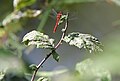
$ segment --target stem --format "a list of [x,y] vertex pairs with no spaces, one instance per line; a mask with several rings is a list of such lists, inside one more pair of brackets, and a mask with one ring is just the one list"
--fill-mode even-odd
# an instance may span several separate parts
[[[68,17],[67,17],[65,25],[64,29],[65,30],[61,32],[63,32],[61,37],[59,41],[55,47],[54,46],[54,50],[53,50],[44,58],[43,59],[37,66],[37,67],[34,71],[32,76],[31,81],[34,81],[36,74],[39,69],[46,61],[52,54],[57,48],[61,45],[66,33],[66,31],[68,27]],[[67,16],[69,15],[67,12]]]
[[[65,36],[67,28],[68,28],[68,17],[67,17],[65,25],[63,33],[60,40],[59,41],[55,47],[56,50],[61,44]],[[67,16],[69,15],[67,12]]]

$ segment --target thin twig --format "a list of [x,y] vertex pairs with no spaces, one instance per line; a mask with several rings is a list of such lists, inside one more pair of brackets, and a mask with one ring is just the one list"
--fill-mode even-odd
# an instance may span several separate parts
[[[38,64],[36,69],[34,71],[32,76],[31,81],[34,81],[36,74],[39,69],[45,62],[52,54],[57,48],[61,45],[66,33],[66,31],[68,27],[68,17],[67,17],[65,25],[64,29],[65,30],[61,32],[63,32],[61,38],[57,44],[54,48],[55,49],[51,51],[42,61]],[[67,12],[67,16],[69,15]]]

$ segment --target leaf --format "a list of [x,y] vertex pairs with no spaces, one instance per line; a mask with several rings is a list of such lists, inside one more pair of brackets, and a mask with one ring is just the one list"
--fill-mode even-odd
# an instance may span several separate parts
[[59,53],[58,55],[56,51],[53,51],[52,55],[54,59],[58,62],[59,60]]
[[34,17],[36,17],[41,14],[41,10],[36,10],[26,9],[28,10],[21,12],[23,11],[17,11],[13,12],[6,17],[2,22],[2,25],[5,26],[9,24],[10,23],[16,22],[17,24],[17,20],[18,21],[22,18],[27,17],[31,17],[29,18]]
[[23,15],[23,17],[31,17],[29,18],[33,17],[36,17],[41,14],[41,10],[36,10],[28,9],[22,13]]
[[[15,70],[12,72],[20,73],[26,70],[25,69],[25,68],[22,60],[18,58],[14,55],[13,54],[11,51],[5,48],[1,48],[3,49],[0,49],[0,72],[5,73],[5,74],[9,72],[10,71]],[[0,79],[0,81],[1,81],[1,80]]]
[[10,14],[2,21],[2,25],[4,26],[9,25],[7,24],[14,22],[12,21],[18,22],[15,20],[18,20],[22,17],[21,12],[14,12]]
[[0,81],[4,78],[5,74],[6,73],[0,72]]
[[54,43],[54,39],[49,38],[48,35],[44,35],[44,34],[38,31],[32,30],[34,31],[32,31],[28,33],[23,37],[23,41],[21,42],[23,42],[27,45],[29,46],[32,45],[36,45],[38,49],[39,48],[43,48],[50,49],[54,48],[54,44],[52,43]]
[[73,45],[81,49],[81,48],[85,48],[86,49],[91,53],[92,51],[96,52],[99,51],[103,51],[100,47],[102,46],[101,41],[100,43],[98,39],[94,37],[89,34],[83,34],[78,32],[74,32],[69,34],[67,34],[69,35],[64,37],[64,41],[68,43],[69,45]]
[[41,77],[36,81],[48,81],[50,80],[46,77]]
[[39,77],[40,76],[51,77],[57,75],[63,74],[69,71],[67,70],[69,69],[63,69],[59,70],[49,71],[42,71],[37,73]]
[[29,6],[35,3],[36,0],[14,0],[13,3],[14,8],[17,10],[19,10],[27,6]]
[[32,63],[29,67],[33,70],[36,70],[37,69],[37,65],[33,64]]
[[6,44],[4,45],[6,49],[10,49],[8,50],[10,51],[15,55],[17,55],[20,59],[22,56],[22,50],[26,47],[19,42],[19,39],[14,33],[10,32],[12,33],[8,33],[8,39],[6,40]]
[[94,62],[92,61],[94,60],[88,59],[86,60],[85,60],[81,62],[76,64],[76,69],[79,73],[81,78],[86,81],[89,81],[87,80],[92,81],[111,81],[111,75],[109,71],[105,69],[101,66],[96,66]]
[[68,15],[62,15],[59,22],[58,21],[58,25],[64,22],[68,17]]

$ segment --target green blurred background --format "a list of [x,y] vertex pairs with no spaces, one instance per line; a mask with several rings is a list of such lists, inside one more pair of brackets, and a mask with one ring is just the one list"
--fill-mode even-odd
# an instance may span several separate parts
[[[6,71],[6,69],[10,68],[15,69],[13,68],[17,68],[20,74],[20,75],[25,74],[22,72],[31,72],[29,68],[29,65],[33,63],[38,64],[45,56],[45,54],[49,53],[49,50],[39,49],[37,49],[33,47],[25,47],[22,42],[21,44],[22,38],[27,32],[28,32],[35,29],[43,32],[47,34],[56,40],[56,43],[60,38],[61,34],[61,30],[63,26],[64,25],[60,25],[58,28],[56,33],[52,33],[54,25],[55,25],[55,16],[53,19],[53,12],[49,11],[53,8],[57,11],[62,11],[65,13],[68,11],[70,14],[69,29],[68,27],[67,33],[74,32],[72,31],[77,31],[83,33],[87,33],[92,35],[96,37],[102,42],[104,46],[103,50],[105,50],[101,53],[95,54],[89,54],[86,50],[82,49],[80,50],[74,46],[70,46],[64,43],[57,50],[57,51],[60,56],[60,61],[58,62],[54,61],[51,56],[45,63],[41,69],[43,71],[51,71],[61,69],[68,69],[73,70],[75,67],[76,63],[77,63],[89,58],[93,59],[95,62],[95,66],[103,66],[109,70],[112,75],[112,81],[119,81],[120,77],[120,62],[119,64],[120,58],[120,6],[120,1],[118,0],[59,0],[61,1],[55,0],[38,0],[33,4],[29,4],[24,8],[20,9],[23,13],[26,9],[36,9],[42,11],[42,13],[36,17],[22,17],[18,19],[16,19],[12,21],[6,25],[3,26],[2,22],[8,15],[18,10],[20,8],[16,9],[13,6],[13,0],[1,0],[0,3],[0,20],[1,24],[0,29],[0,70],[2,71]],[[27,81],[23,76],[19,76],[19,78],[23,78],[21,80],[15,79],[18,81]],[[6,79],[2,81],[10,81]],[[13,73],[14,75],[14,70]]]

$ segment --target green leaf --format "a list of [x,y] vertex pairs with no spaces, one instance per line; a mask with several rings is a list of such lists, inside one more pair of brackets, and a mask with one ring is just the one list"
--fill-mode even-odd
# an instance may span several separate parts
[[17,19],[18,20],[22,17],[21,12],[13,12],[7,16],[2,22],[2,25],[5,26],[14,22],[15,20],[15,23],[18,23]]
[[68,17],[68,15],[62,15],[59,22],[58,21],[58,25],[64,22]]
[[89,59],[86,60],[76,64],[76,69],[79,73],[82,80],[83,78],[83,81],[86,80],[84,81],[89,81],[87,80],[92,81],[98,81],[96,80],[103,81],[111,81],[111,76],[110,72],[106,69],[105,69],[101,66],[96,66],[96,65],[93,60]]
[[32,63],[29,67],[33,70],[36,70],[37,69],[37,65],[33,64]]
[[6,73],[0,72],[0,81],[4,78],[5,74]]
[[23,37],[23,41],[21,42],[23,42],[27,45],[29,46],[32,45],[36,45],[38,49],[39,48],[43,48],[50,49],[54,48],[54,44],[52,43],[54,43],[54,39],[49,38],[48,35],[44,35],[44,34],[38,31],[32,30],[34,31],[32,31],[28,33]]
[[48,81],[50,80],[46,77],[41,77],[36,81]]
[[95,52],[99,51],[103,51],[100,47],[102,46],[101,41],[100,43],[98,39],[94,37],[89,34],[83,34],[78,32],[74,32],[69,34],[67,34],[69,35],[64,37],[64,41],[68,43],[69,45],[73,45],[81,49],[81,48],[85,48],[86,49],[91,53],[92,51]]
[[36,17],[41,14],[41,10],[37,10],[27,9],[26,11],[22,12],[24,18],[25,17],[31,17],[29,18],[33,17]]
[[26,9],[28,10],[21,12],[23,11],[15,11],[10,14],[2,21],[2,25],[5,26],[11,23],[15,22],[16,23],[22,18],[27,17],[31,17],[29,18],[34,17],[36,17],[41,14],[41,10],[36,10]]
[[59,60],[59,53],[58,55],[56,51],[53,51],[52,55],[54,59],[58,62]]
[[68,69],[63,69],[59,70],[49,71],[42,71],[37,73],[39,77],[40,76],[51,77],[56,75],[60,75],[65,73],[68,72]]
[[22,54],[22,50],[26,47],[19,42],[19,38],[13,33],[9,33],[8,41],[7,39],[6,41],[5,48],[10,50],[14,55],[16,55],[21,58]]
[[19,10],[27,6],[29,6],[35,3],[36,0],[14,0],[13,3],[14,8],[17,10]]

